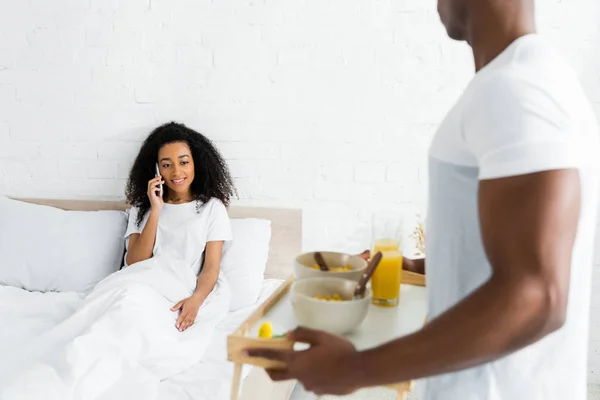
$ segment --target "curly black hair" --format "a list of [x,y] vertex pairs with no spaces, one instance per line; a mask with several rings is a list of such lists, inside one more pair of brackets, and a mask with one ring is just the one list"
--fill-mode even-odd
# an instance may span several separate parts
[[[230,198],[236,195],[235,187],[226,162],[213,143],[203,135],[179,123],[171,122],[160,126],[153,130],[143,143],[131,169],[126,187],[126,197],[129,204],[139,208],[137,221],[138,227],[151,206],[147,195],[148,181],[155,177],[155,165],[158,160],[159,149],[166,144],[176,142],[186,142],[190,148],[195,167],[195,177],[190,187],[193,195],[197,201],[204,203],[214,197],[218,199],[227,207],[230,203]],[[165,194],[169,188],[165,187]]]

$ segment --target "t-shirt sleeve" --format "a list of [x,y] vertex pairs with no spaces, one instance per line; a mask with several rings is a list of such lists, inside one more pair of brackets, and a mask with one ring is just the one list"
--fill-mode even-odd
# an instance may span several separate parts
[[128,210],[129,215],[127,228],[124,236],[127,240],[133,233],[141,233],[144,227],[145,221],[142,222],[138,228],[137,221],[139,210],[137,207],[133,207]]
[[222,202],[217,199],[212,199],[213,204],[210,213],[207,237],[207,242],[214,241],[228,241],[232,239],[232,234],[230,220],[226,208]]
[[574,123],[562,105],[565,99],[561,99],[537,81],[516,75],[515,73],[504,72],[489,77],[474,93],[470,103],[464,110],[462,127],[464,138],[469,148],[477,158],[479,169],[479,179],[484,180],[525,174],[549,170],[578,167],[579,152],[576,145]]

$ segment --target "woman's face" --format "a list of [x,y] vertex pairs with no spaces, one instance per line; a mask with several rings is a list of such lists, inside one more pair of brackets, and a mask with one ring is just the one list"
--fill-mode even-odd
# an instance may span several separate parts
[[190,187],[195,175],[195,171],[194,162],[190,148],[186,142],[174,142],[163,145],[159,150],[158,159],[160,173],[164,180],[167,187],[174,192],[180,195],[185,195],[191,193]]

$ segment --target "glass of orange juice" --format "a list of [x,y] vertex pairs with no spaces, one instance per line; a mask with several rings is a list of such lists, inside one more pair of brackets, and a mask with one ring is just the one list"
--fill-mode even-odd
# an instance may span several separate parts
[[400,295],[400,287],[402,275],[402,243],[404,219],[401,213],[390,211],[377,212],[373,214],[372,223],[372,254],[381,251],[383,256],[381,261],[371,279],[371,286],[373,294],[373,304],[381,306],[393,307],[399,305]]

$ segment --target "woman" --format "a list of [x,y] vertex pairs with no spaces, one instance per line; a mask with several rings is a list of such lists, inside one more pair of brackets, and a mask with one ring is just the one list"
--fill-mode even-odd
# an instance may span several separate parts
[[[155,129],[144,142],[132,168],[126,192],[128,201],[132,204],[126,236],[127,251],[125,257],[127,267],[107,277],[97,284],[71,316],[47,332],[6,362],[10,369],[0,372],[0,400],[21,400],[43,398],[47,400],[110,400],[130,398],[126,393],[136,393],[138,397],[150,400],[159,398],[159,382],[187,369],[201,360],[216,326],[225,316],[229,307],[230,293],[227,283],[219,274],[223,241],[231,239],[231,231],[225,207],[234,193],[234,186],[223,158],[207,138],[181,124],[169,123]],[[155,176],[157,162],[159,174]]]
[[[124,264],[131,265],[158,255],[169,254],[187,261],[198,278],[193,295],[178,302],[171,310],[181,312],[176,324],[177,329],[183,331],[193,324],[199,308],[213,288],[219,275],[223,241],[231,240],[231,231],[225,206],[229,205],[230,198],[236,193],[226,164],[219,152],[207,138],[183,125],[172,122],[155,129],[144,142],[131,170],[126,192],[128,202],[132,205],[126,236],[127,250]],[[159,176],[155,173],[158,164]]]

